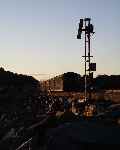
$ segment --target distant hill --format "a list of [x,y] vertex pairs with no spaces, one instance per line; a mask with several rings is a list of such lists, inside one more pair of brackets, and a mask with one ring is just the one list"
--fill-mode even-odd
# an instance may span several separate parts
[[73,72],[66,72],[68,73],[64,73],[63,76],[63,85],[64,83],[63,90],[66,91],[78,91],[83,88],[81,87],[85,85],[83,84],[82,83],[81,79],[82,79],[81,75]]
[[97,88],[95,89],[99,89],[98,90],[100,89],[111,90],[119,90],[120,88],[120,75],[109,75],[111,76],[105,75],[98,75],[97,77],[93,79],[93,86]]
[[15,73],[9,71],[5,71],[4,68],[0,68],[0,111],[7,111],[12,110],[10,111],[19,110],[19,108],[24,106],[24,102],[25,103],[34,97],[36,97],[40,92],[40,85],[39,81],[38,81],[31,76],[24,75]]
[[3,85],[11,85],[18,86],[28,84],[34,84],[34,85],[38,84],[38,81],[34,78],[31,76],[24,75],[15,73],[9,71],[5,71],[4,68],[0,68],[0,86]]
[[[72,72],[69,72],[65,73],[61,75],[55,77],[49,80],[47,80],[45,86],[49,89],[59,91],[59,90],[62,91],[79,91],[83,92],[84,90],[84,85],[85,83],[84,76],[82,76],[79,74]],[[89,82],[90,80],[88,76],[87,79],[87,86],[88,90],[90,85],[92,88],[93,89],[98,91],[99,90],[116,90],[120,89],[120,75],[109,75],[111,76],[105,75],[99,75],[95,78],[91,79],[91,83]]]

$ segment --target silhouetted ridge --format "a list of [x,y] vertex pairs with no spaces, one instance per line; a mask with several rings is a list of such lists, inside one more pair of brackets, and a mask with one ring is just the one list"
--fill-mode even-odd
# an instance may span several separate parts
[[80,74],[79,74],[72,72],[66,72],[68,73],[64,73],[63,76],[64,91],[79,91],[81,87],[81,85],[80,81],[81,77]]
[[[72,72],[69,72],[65,73],[61,75],[55,77],[51,79],[50,80],[50,85],[49,85],[51,89],[57,90],[59,89],[61,90],[70,92],[71,91],[77,91],[84,92],[85,86],[85,81],[84,76],[81,76],[80,74]],[[90,80],[88,76],[87,77],[87,89],[89,89],[89,86],[93,88],[91,89],[95,91],[102,90],[116,90],[120,89],[120,75],[109,75],[111,76],[105,75],[98,75],[98,76],[92,79],[91,77],[91,83],[89,82]],[[56,84],[57,86],[54,85]]]
[[4,68],[0,68],[0,85],[3,84],[3,85],[7,84],[10,85],[8,84],[17,85],[32,84],[38,84],[38,81],[31,76],[24,75],[15,73],[9,71],[5,71]]
[[105,75],[101,75],[97,76],[96,78],[94,78],[93,82],[93,86],[97,88],[95,89],[99,89],[112,90],[117,89],[115,90],[120,89],[120,75],[109,75],[111,76]]

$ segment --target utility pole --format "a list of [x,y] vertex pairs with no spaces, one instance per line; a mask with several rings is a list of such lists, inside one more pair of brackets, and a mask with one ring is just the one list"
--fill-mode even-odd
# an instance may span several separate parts
[[85,76],[84,74],[85,80],[85,92],[84,97],[85,95],[85,102],[88,98],[89,101],[91,98],[91,86],[93,75],[93,71],[96,71],[96,63],[91,63],[91,57],[94,57],[92,56],[91,55],[91,35],[95,33],[93,30],[94,30],[94,28],[92,24],[91,23],[91,19],[89,18],[83,18],[85,19],[80,19],[79,27],[78,32],[77,39],[81,39],[81,35],[83,31],[84,32],[85,40],[85,55],[81,57],[84,57],[85,63]]

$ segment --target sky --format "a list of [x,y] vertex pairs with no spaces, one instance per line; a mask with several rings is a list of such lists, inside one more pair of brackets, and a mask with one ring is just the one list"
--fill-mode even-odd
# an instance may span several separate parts
[[65,72],[73,72],[80,73],[82,76],[84,73],[84,59],[80,56],[84,55],[84,37],[80,40],[77,39],[77,34],[79,19],[81,18],[90,17],[95,29],[95,33],[92,37],[91,53],[94,57],[92,61],[97,63],[97,70],[95,75],[102,74],[120,74],[120,10],[119,12],[120,4],[120,0],[0,0],[0,66],[3,67],[7,70],[19,73],[26,74],[40,74],[35,78],[42,79],[47,78],[56,75],[61,74]]

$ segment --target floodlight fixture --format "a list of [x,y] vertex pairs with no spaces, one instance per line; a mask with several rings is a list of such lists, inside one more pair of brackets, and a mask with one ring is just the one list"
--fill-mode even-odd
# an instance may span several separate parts
[[94,30],[94,26],[91,24],[89,24],[88,27],[90,33],[94,33],[93,30]]
[[84,21],[90,21],[92,19],[90,18],[85,18]]
[[83,19],[80,19],[79,28],[80,29],[84,28],[83,27]]
[[81,39],[82,30],[83,26],[83,19],[80,19],[80,21],[78,31],[77,39]]

